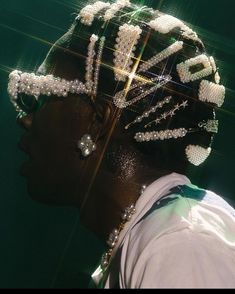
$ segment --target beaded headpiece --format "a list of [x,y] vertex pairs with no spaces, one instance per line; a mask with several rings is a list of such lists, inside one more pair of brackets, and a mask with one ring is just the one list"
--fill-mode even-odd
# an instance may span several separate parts
[[[115,44],[113,50],[113,80],[117,82],[118,89],[113,96],[113,102],[116,107],[124,110],[136,106],[140,103],[149,99],[149,108],[144,109],[143,113],[138,113],[134,119],[126,124],[125,131],[144,123],[144,130],[135,132],[134,138],[138,144],[155,141],[172,140],[182,138],[193,132],[207,132],[213,134],[218,132],[218,120],[210,118],[200,121],[189,129],[184,126],[171,129],[159,129],[162,123],[181,115],[190,103],[190,97],[185,98],[182,92],[182,98],[177,101],[173,98],[173,94],[158,99],[157,103],[153,103],[155,97],[166,87],[176,84],[180,84],[187,88],[193,83],[198,84],[197,101],[208,104],[211,108],[222,107],[225,97],[225,87],[220,84],[220,78],[214,58],[206,55],[206,53],[198,51],[188,59],[181,56],[181,61],[176,64],[175,69],[176,76],[169,71],[164,71],[163,63],[173,59],[177,54],[181,54],[187,41],[202,47],[202,43],[196,33],[180,20],[172,16],[152,10],[152,20],[139,22],[134,21],[120,24],[117,31]],[[105,62],[105,56],[104,52],[107,37],[104,30],[100,37],[93,33],[90,38],[87,50],[86,67],[84,81],[77,80],[69,81],[50,75],[42,76],[31,73],[23,73],[17,70],[11,73],[8,89],[12,101],[18,110],[18,99],[21,94],[34,96],[36,100],[40,99],[40,95],[66,97],[71,93],[88,95],[94,100],[99,92],[99,79],[101,79],[100,71]],[[114,3],[99,1],[85,7],[81,10],[77,18],[78,22],[85,26],[92,26],[97,18],[106,25],[118,16],[122,18],[124,9],[129,9],[132,5],[129,0],[118,0]],[[172,39],[171,43],[145,60],[143,54],[151,32],[159,36],[168,36]],[[188,145],[185,150],[185,155],[189,162],[197,166],[204,162],[211,152],[211,146],[204,146]],[[179,33],[177,39],[171,36],[177,29]],[[148,8],[144,7],[140,8],[136,7],[136,12]]]

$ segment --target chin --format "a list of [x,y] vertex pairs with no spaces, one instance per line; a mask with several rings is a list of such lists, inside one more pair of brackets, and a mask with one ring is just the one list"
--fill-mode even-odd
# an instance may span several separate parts
[[29,180],[28,179],[27,188],[28,194],[32,200],[40,204],[42,204],[48,206],[59,206],[63,205],[59,199],[53,191],[48,187],[46,187],[40,183],[36,183]]

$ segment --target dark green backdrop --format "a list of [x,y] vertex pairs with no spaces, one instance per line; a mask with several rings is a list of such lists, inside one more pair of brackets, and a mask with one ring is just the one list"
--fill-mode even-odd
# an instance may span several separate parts
[[[50,45],[68,29],[74,18],[74,14],[82,1],[76,0],[0,0],[0,169],[0,288],[13,288],[86,287],[89,279],[89,274],[97,261],[102,251],[102,243],[82,227],[77,219],[78,214],[75,208],[51,208],[45,207],[31,201],[27,195],[25,181],[18,174],[20,164],[25,157],[16,147],[22,131],[15,124],[15,113],[10,103],[6,92],[7,84],[7,75],[12,68],[20,67],[25,70],[32,71],[40,64],[48,50]],[[220,121],[220,133],[216,138],[213,154],[205,165],[197,171],[197,175],[191,172],[194,183],[215,191],[233,203],[235,199],[234,175],[235,153],[235,141],[234,137],[235,117],[234,83],[235,71],[235,23],[234,19],[235,9],[235,0],[149,0],[155,7],[172,14],[190,23],[204,40],[211,54],[216,56],[223,77],[222,82],[227,86],[227,99],[223,110],[218,113]]]

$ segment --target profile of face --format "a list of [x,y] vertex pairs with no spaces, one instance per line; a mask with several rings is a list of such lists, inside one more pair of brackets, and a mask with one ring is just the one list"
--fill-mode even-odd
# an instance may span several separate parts
[[[21,171],[22,175],[26,177],[29,195],[38,202],[50,205],[66,205],[81,208],[86,197],[90,196],[91,190],[95,190],[96,195],[103,192],[107,180],[112,181],[112,177],[118,178],[123,183],[130,180],[134,173],[134,170],[137,163],[135,159],[135,152],[128,142],[129,138],[116,126],[112,131],[112,144],[108,144],[109,151],[107,152],[107,141],[114,117],[113,113],[114,109],[113,105],[106,101],[101,99],[93,101],[86,95],[70,94],[66,98],[53,96],[39,98],[40,104],[34,112],[24,115],[19,115],[17,120],[20,126],[25,129],[25,133],[22,138],[19,145],[21,149],[29,155],[29,160],[23,164]],[[45,75],[50,74],[68,80],[73,80],[80,78],[79,63],[76,57],[67,52],[60,52],[51,58],[50,53],[45,61],[40,67],[37,73]],[[85,134],[90,134],[93,140],[96,144],[96,150],[88,157],[84,157],[81,151],[78,147],[78,143]]]

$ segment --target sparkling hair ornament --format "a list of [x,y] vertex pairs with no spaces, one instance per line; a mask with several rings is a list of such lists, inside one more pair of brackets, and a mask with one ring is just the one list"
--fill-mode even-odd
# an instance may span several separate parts
[[125,128],[126,130],[130,128],[131,126],[135,124],[140,123],[144,120],[142,119],[148,118],[150,114],[154,113],[159,109],[163,108],[165,106],[163,105],[169,104],[172,99],[172,96],[170,96],[166,97],[163,101],[158,102],[157,105],[151,107],[149,111],[144,112],[144,114],[140,116],[139,116],[132,122],[125,126]]
[[[152,105],[153,99],[157,98],[160,91],[163,87],[168,88],[168,83],[174,84],[175,74],[179,76],[182,88],[190,86],[184,84],[200,80],[198,95],[198,100],[210,103],[219,107],[223,105],[225,97],[225,88],[220,83],[220,77],[213,57],[208,57],[205,53],[184,61],[176,65],[176,73],[170,71],[166,73],[168,58],[180,52],[188,45],[184,43],[186,38],[202,44],[196,33],[181,21],[174,17],[157,11],[152,12],[153,20],[137,24],[134,16],[140,12],[139,7],[131,4],[129,0],[118,0],[114,3],[98,1],[81,9],[78,19],[87,26],[91,26],[96,16],[103,20],[104,24],[119,15],[119,20],[123,19],[121,13],[125,7],[137,8],[133,12],[124,12],[123,16],[130,16],[130,21],[119,26],[114,51],[113,70],[115,81],[123,82],[123,90],[119,89],[113,96],[113,104],[120,109],[135,106],[141,101],[147,98],[150,100],[148,105]],[[88,95],[93,99],[97,94],[100,71],[105,43],[105,37],[98,37],[92,33],[88,48],[84,81],[75,80],[69,81],[49,75],[43,76],[15,71],[11,73],[8,88],[12,101],[16,107],[19,94],[33,95],[38,100],[40,95],[66,97],[71,93]],[[183,138],[191,131],[204,131],[210,133],[218,133],[218,121],[214,120],[202,121],[194,130],[185,127],[169,130],[162,130],[150,132],[138,132],[135,136],[136,142],[144,142]],[[145,46],[146,32],[155,31],[162,35],[170,34],[176,28],[180,28],[179,35],[180,39],[159,52],[155,52],[151,58],[144,60],[143,55],[135,56],[137,46]],[[157,101],[155,106],[138,114],[134,121],[125,127],[126,131],[131,126],[141,122],[169,103],[167,99],[161,101]],[[179,109],[187,106],[188,101],[183,104],[177,103],[171,110],[166,111],[150,123],[146,123],[145,127],[161,124],[162,120],[175,116]],[[205,157],[205,149],[189,146],[187,150],[188,158],[194,163],[192,152],[197,150],[197,157],[202,151],[202,157]],[[215,84],[205,78],[210,79],[214,77]],[[162,70],[159,74],[158,69]]]
[[127,7],[131,6],[131,4],[129,0],[117,0],[116,2],[112,4],[108,2],[98,1],[93,4],[85,6],[80,12],[78,16],[78,19],[80,19],[81,23],[86,24],[84,25],[90,26],[92,25],[96,15],[102,11],[105,10],[104,17],[104,21],[110,21],[119,11],[125,7]]
[[113,3],[105,13],[104,18],[105,21],[110,21],[118,12],[119,11],[125,7],[127,7],[131,6],[131,4],[129,0],[119,0],[117,1],[115,2],[117,3]]
[[[182,83],[187,83],[201,79],[210,75],[214,72],[211,65],[210,60],[205,54],[203,54],[187,60],[177,65],[177,69],[180,79]],[[198,65],[203,65],[204,68],[194,73],[191,72],[190,69],[195,66],[197,66]]]
[[115,46],[114,57],[115,55],[114,61],[114,65],[115,79],[118,81],[126,81],[127,77],[127,74],[131,72],[131,67],[133,63],[134,51],[135,53],[137,43],[140,38],[142,31],[139,26],[136,26],[125,24],[120,27],[119,28],[118,36],[116,40],[117,42]]
[[149,22],[149,26],[156,31],[162,34],[166,34],[170,33],[173,29],[177,28],[177,27],[181,29],[182,33],[182,37],[183,36],[188,39],[191,39],[195,41],[199,41],[200,43],[200,40],[195,32],[187,26],[180,20],[170,15],[164,14]]
[[208,158],[211,153],[212,149],[210,147],[208,148],[204,148],[200,146],[196,145],[191,145],[187,146],[186,150],[185,150],[188,161],[195,166],[198,166],[202,164]]
[[199,93],[199,100],[204,101],[202,102],[207,102],[215,104],[219,107],[220,107],[223,105],[225,98],[225,87],[221,85],[216,84],[207,80],[202,80],[200,84]]
[[93,141],[91,137],[91,135],[87,134],[85,135],[84,135],[78,143],[78,148],[81,150],[83,157],[87,157],[91,155],[96,149],[97,148],[95,143]]
[[156,119],[152,121],[145,125],[145,128],[152,126],[153,124],[157,125],[161,123],[162,120],[166,120],[167,118],[171,117],[171,118],[175,116],[177,111],[179,111],[181,109],[185,109],[188,105],[188,101],[186,100],[180,104],[178,103],[170,110],[166,112],[165,112],[162,114]]
[[95,49],[95,45],[99,38],[95,35],[91,35],[90,42],[88,48],[88,54],[86,60],[86,65],[85,84],[77,79],[72,81],[68,81],[64,79],[59,78],[52,75],[36,75],[33,73],[24,73],[20,71],[16,70],[9,74],[8,92],[15,107],[18,109],[16,102],[19,94],[25,94],[30,96],[34,96],[37,101],[40,95],[50,96],[53,95],[60,97],[67,97],[69,93],[74,94],[85,94],[94,98],[97,94],[99,74],[105,39],[105,37],[100,37],[100,43],[96,60],[96,65],[94,70],[95,56],[96,54]]
[[203,130],[212,133],[217,133],[218,131],[218,121],[216,120],[207,120],[209,121],[204,121],[199,123],[196,128],[191,128],[187,129],[182,127],[182,128],[175,129],[171,130],[170,129],[158,131],[146,132],[140,132],[135,135],[135,140],[139,143],[143,142],[158,141],[162,141],[172,139],[176,139],[185,137],[188,133],[199,132],[197,131]]
[[101,11],[106,8],[110,7],[111,4],[108,2],[97,1],[97,2],[93,3],[95,4],[85,6],[80,12],[78,18],[84,25],[91,26],[93,22],[96,15]]

